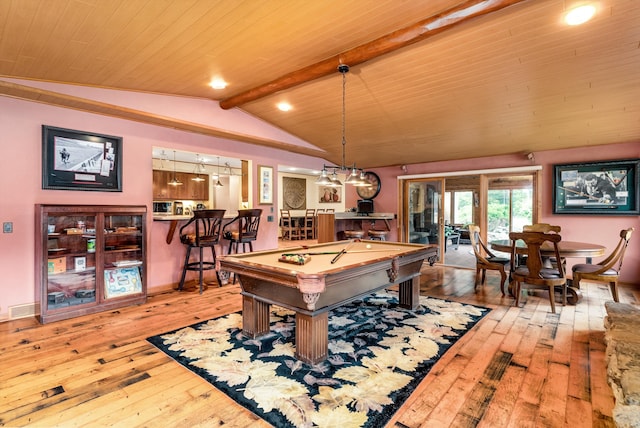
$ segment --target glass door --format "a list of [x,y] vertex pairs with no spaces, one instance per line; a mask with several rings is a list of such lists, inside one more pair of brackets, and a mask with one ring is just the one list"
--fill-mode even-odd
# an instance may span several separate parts
[[510,176],[490,177],[489,182],[487,201],[487,237],[488,241],[508,239],[509,232],[516,231],[522,231],[522,226],[534,223],[534,188],[532,175],[523,175],[521,176]]
[[[403,208],[403,240],[410,243],[437,244],[442,248],[444,247],[443,234],[444,213],[443,206],[443,195],[444,179],[427,179],[425,180],[408,180],[404,182],[404,187],[403,191],[404,199]],[[443,257],[441,252],[438,257]]]

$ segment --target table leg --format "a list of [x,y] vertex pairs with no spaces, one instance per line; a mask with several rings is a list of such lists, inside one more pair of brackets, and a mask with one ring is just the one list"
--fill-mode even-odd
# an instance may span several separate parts
[[326,359],[328,355],[328,312],[324,312],[314,316],[296,313],[296,321],[295,344],[296,348],[295,357],[304,362],[311,364],[316,364]]
[[254,338],[264,335],[270,331],[270,304],[261,301],[249,296],[243,296],[243,309],[242,313],[243,321],[243,334],[249,337]]
[[420,275],[418,275],[410,279],[399,284],[399,302],[401,307],[406,308],[413,310],[417,309],[419,305],[420,277]]

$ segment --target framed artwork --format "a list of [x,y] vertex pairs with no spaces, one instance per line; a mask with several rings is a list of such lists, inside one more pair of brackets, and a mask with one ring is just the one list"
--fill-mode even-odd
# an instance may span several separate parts
[[259,186],[259,204],[273,204],[273,168],[268,166],[258,166]]
[[289,177],[283,177],[282,188],[283,206],[282,208],[286,210],[306,210],[306,179]]
[[341,201],[341,194],[340,190],[336,187],[332,187],[326,186],[328,187],[323,187],[319,189],[319,203],[335,203]]
[[122,138],[119,137],[53,127],[42,125],[42,189],[106,191],[117,192],[122,192]]
[[611,215],[640,215],[638,169],[640,165],[640,159],[623,160],[554,165],[553,194],[554,202],[552,211],[556,214],[588,214]]

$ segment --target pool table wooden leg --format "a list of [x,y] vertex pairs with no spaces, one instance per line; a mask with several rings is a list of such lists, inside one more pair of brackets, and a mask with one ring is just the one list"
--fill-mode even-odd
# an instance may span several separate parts
[[295,344],[296,348],[295,357],[304,362],[311,364],[316,364],[326,359],[328,355],[328,312],[324,312],[313,316],[296,313],[296,321]]
[[403,282],[399,284],[399,302],[401,307],[406,308],[413,310],[417,309],[419,305],[420,279],[420,274],[410,279]]
[[249,296],[243,296],[243,309],[242,313],[243,321],[243,334],[249,337],[254,338],[264,335],[270,331],[270,304],[261,301]]

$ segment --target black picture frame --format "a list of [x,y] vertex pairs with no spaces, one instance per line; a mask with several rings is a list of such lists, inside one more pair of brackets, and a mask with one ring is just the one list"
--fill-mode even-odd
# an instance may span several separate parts
[[42,188],[56,190],[71,190],[117,192],[122,192],[122,137],[113,136],[42,125]]
[[624,160],[604,161],[554,165],[553,194],[553,214],[624,215],[640,215],[640,186],[638,178],[638,172],[640,165],[640,159],[628,159]]

